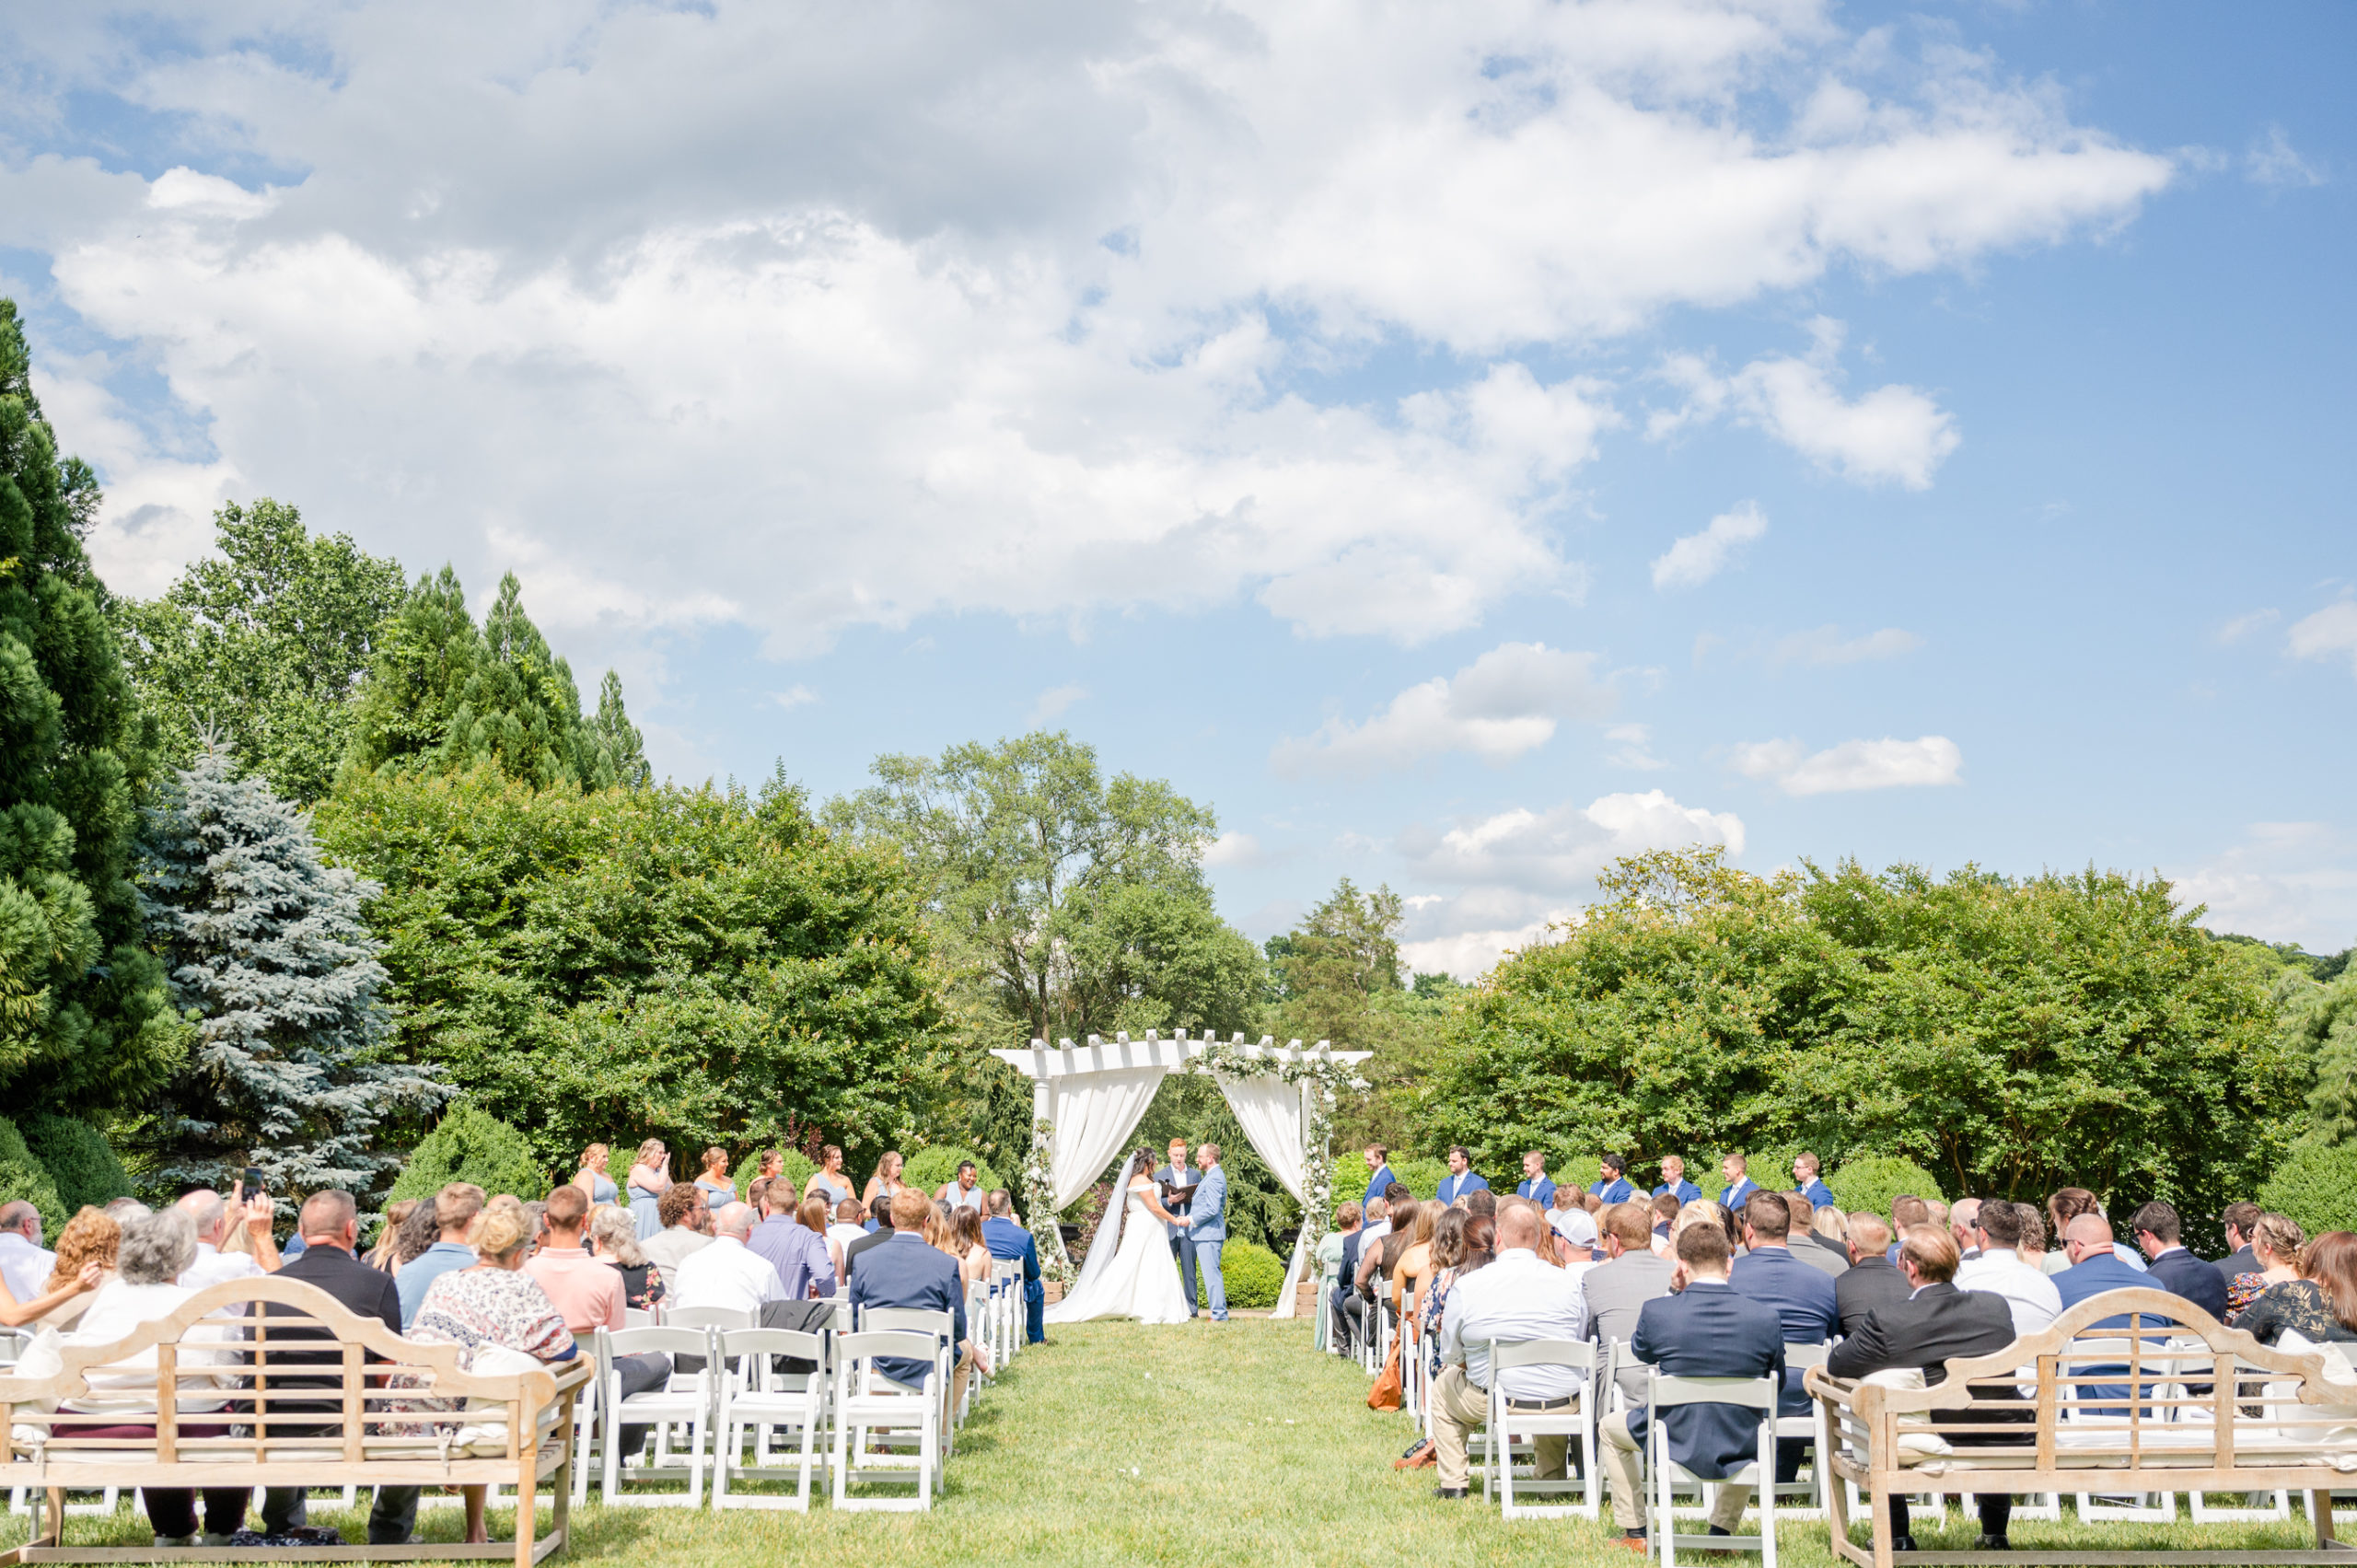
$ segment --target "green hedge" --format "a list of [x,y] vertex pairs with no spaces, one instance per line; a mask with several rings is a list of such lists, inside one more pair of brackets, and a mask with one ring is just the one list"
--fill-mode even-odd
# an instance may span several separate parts
[[978,1166],[978,1188],[984,1192],[1011,1185],[971,1150],[948,1145],[924,1148],[906,1160],[901,1177],[904,1182],[931,1195],[954,1179],[958,1164],[970,1159]]
[[[1230,1240],[1221,1249],[1221,1270],[1226,1303],[1230,1308],[1263,1308],[1276,1306],[1285,1273],[1285,1263],[1269,1249],[1248,1241]],[[1198,1307],[1208,1306],[1205,1283],[1199,1270],[1197,1287]]]
[[37,1159],[15,1122],[0,1118],[0,1202],[31,1201],[41,1216],[45,1243],[53,1241],[75,1211],[65,1204],[48,1168]]
[[390,1190],[389,1201],[428,1198],[451,1182],[463,1181],[481,1186],[489,1196],[507,1192],[528,1202],[544,1198],[555,1184],[532,1152],[530,1143],[519,1130],[472,1106],[462,1105],[451,1109],[417,1146]]
[[2325,1232],[2340,1230],[2357,1231],[2357,1143],[2298,1144],[2258,1192],[2256,1200],[2263,1210],[2278,1211],[2300,1224],[2311,1237]]
[[132,1179],[99,1130],[79,1118],[39,1112],[25,1119],[20,1128],[29,1149],[52,1177],[65,1212],[70,1214],[85,1205],[99,1206],[133,1193]]
[[1869,1156],[1850,1159],[1824,1176],[1827,1184],[1844,1212],[1871,1212],[1888,1218],[1894,1200],[1909,1193],[1926,1200],[1945,1200],[1933,1175],[1902,1156]]

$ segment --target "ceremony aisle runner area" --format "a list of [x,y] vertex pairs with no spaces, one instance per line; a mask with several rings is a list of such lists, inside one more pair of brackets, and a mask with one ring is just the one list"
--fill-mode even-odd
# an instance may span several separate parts
[[[630,1568],[931,1568],[954,1564],[1157,1565],[1182,1568],[1247,1565],[1633,1564],[1643,1560],[1606,1543],[1603,1530],[1585,1521],[1505,1522],[1478,1500],[1444,1504],[1432,1497],[1433,1471],[1390,1468],[1409,1438],[1405,1418],[1365,1409],[1366,1376],[1353,1364],[1309,1351],[1306,1324],[1247,1317],[1214,1329],[1202,1321],[1152,1330],[1125,1322],[1095,1322],[1056,1330],[1052,1345],[1025,1354],[959,1434],[944,1499],[930,1515],[730,1514],[664,1509],[577,1509],[572,1552],[551,1562],[628,1564]],[[1782,1561],[1794,1568],[1830,1568],[1822,1524],[1794,1521],[1781,1532]],[[2235,1536],[2212,1527],[2204,1547],[2299,1548],[2300,1529],[2254,1527]],[[68,1544],[145,1539],[128,1510],[108,1523],[76,1519]],[[2069,1527],[2066,1538],[2080,1550],[2130,1538],[2124,1527]],[[428,1509],[419,1531],[430,1539],[457,1539],[458,1509]],[[355,1532],[366,1526],[362,1514],[312,1504],[312,1521]],[[505,1539],[510,1516],[493,1508],[491,1530]],[[1729,1555],[1731,1568],[1759,1560]]]

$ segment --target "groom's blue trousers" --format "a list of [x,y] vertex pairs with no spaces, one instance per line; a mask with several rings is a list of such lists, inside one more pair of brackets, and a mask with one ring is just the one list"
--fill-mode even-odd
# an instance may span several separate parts
[[[1225,1241],[1196,1238],[1193,1243],[1196,1260],[1202,1272],[1203,1286],[1211,1318],[1214,1322],[1226,1322],[1228,1316],[1220,1256]],[[1191,1305],[1193,1282],[1189,1281]]]

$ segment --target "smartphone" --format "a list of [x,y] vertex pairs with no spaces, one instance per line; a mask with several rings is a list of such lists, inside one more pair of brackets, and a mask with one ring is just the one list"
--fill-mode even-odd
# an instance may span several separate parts
[[250,1197],[262,1193],[266,1189],[264,1175],[259,1167],[249,1166],[243,1169],[241,1179],[245,1194]]

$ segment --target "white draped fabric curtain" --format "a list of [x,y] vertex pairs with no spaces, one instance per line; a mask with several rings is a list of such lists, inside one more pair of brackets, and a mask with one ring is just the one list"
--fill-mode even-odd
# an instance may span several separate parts
[[1086,1192],[1122,1152],[1122,1145],[1141,1121],[1167,1070],[1158,1065],[1061,1075],[1051,1080],[1050,1118],[1054,1129],[1049,1154],[1054,1208],[1062,1210]]
[[[1240,1078],[1216,1074],[1223,1093],[1256,1152],[1295,1201],[1306,1204],[1305,1163],[1302,1146],[1302,1086],[1272,1075]],[[1272,1318],[1295,1317],[1295,1291],[1306,1260],[1306,1226],[1297,1238]]]

